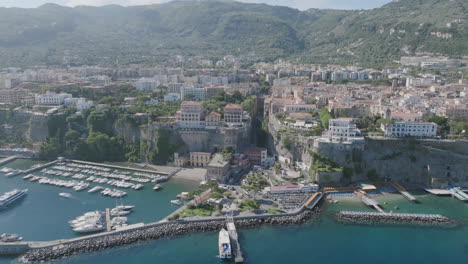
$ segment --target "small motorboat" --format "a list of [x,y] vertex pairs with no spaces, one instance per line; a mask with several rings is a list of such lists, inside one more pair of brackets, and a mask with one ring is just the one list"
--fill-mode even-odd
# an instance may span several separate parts
[[66,198],[70,198],[73,196],[71,194],[67,193],[59,193],[59,196]]
[[161,190],[161,185],[160,184],[156,184],[153,188],[153,190],[157,191]]
[[183,203],[179,200],[171,200],[170,203],[174,205],[180,205]]

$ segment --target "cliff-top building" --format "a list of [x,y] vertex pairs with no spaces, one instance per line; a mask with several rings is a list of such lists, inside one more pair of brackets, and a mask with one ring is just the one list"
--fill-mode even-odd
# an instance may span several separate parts
[[189,128],[192,127],[199,127],[203,125],[202,123],[203,115],[203,106],[202,102],[186,101],[185,101],[181,103],[181,107],[180,111],[178,111],[176,115],[178,127],[185,127]]
[[243,114],[243,110],[241,105],[233,104],[228,104],[224,109],[224,123],[236,125],[242,124]]

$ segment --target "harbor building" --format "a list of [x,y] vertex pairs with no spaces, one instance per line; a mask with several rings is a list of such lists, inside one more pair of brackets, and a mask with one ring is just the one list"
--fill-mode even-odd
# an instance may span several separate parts
[[434,123],[428,123],[420,122],[422,123],[404,122],[395,122],[397,123],[381,124],[381,129],[384,133],[385,136],[390,137],[406,137],[410,136],[415,137],[435,137],[437,134],[437,125]]
[[211,157],[211,155],[210,153],[200,152],[190,152],[190,165],[196,167],[206,167],[210,161]]
[[213,159],[209,162],[208,167],[207,178],[210,179],[215,179],[221,182],[223,182],[227,179],[229,167],[229,161],[224,160],[223,156],[218,153],[214,155]]
[[274,186],[270,187],[270,193],[273,194],[278,194],[299,193],[303,193],[316,192],[319,190],[319,186],[317,184],[305,185],[301,185],[303,184],[298,185],[290,184],[291,185],[278,186]]

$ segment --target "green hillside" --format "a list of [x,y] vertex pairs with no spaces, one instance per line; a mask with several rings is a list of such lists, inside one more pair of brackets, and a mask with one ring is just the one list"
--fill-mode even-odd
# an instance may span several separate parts
[[[157,5],[130,7],[111,6],[99,7],[82,7],[71,8],[48,4],[35,9],[0,8],[0,66],[7,66],[100,64],[107,65],[138,63],[152,64],[166,60],[175,55],[201,55],[213,58],[229,54],[236,55],[250,54],[263,60],[268,60],[284,57],[291,57],[304,62],[337,63],[360,63],[364,65],[380,65],[406,54],[429,53],[456,56],[468,55],[467,2],[463,0],[401,0],[376,9],[365,11],[320,10],[314,9],[304,11],[283,7],[227,1],[180,1]],[[431,32],[438,32],[449,38],[434,37]]]

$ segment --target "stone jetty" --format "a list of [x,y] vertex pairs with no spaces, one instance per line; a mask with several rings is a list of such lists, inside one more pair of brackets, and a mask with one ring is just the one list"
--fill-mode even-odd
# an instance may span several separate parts
[[[226,225],[223,217],[218,219],[186,221],[178,221],[149,224],[137,229],[133,229],[119,232],[113,232],[94,237],[87,239],[77,240],[73,240],[49,247],[32,248],[19,259],[24,263],[37,262],[44,262],[62,258],[76,254],[88,252],[98,251],[103,249],[117,247],[140,242],[159,239],[167,237],[178,236],[190,233],[199,232],[212,232],[217,231]],[[293,214],[288,215],[248,217],[240,217],[235,219],[237,228],[251,228],[263,225],[292,225],[304,223],[317,211],[308,210],[302,207],[300,210]]]
[[454,224],[454,220],[442,215],[438,214],[424,214],[402,213],[387,213],[367,212],[345,211],[339,211],[336,216],[339,221],[348,222],[355,222],[375,224],[379,223],[402,224],[432,225],[441,225]]

